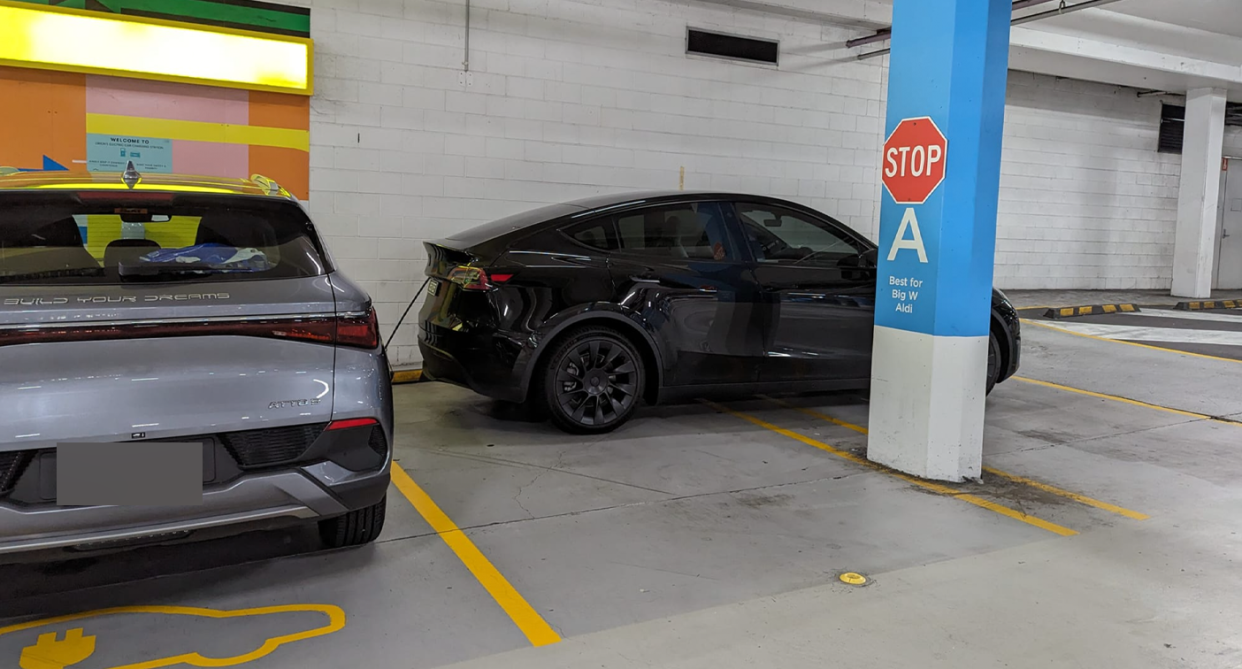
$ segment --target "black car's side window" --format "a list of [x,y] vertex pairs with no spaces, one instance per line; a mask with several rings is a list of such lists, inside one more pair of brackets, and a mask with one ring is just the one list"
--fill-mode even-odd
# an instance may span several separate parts
[[866,249],[849,235],[824,222],[778,207],[742,203],[737,206],[738,215],[749,244],[758,262],[816,267],[839,267],[844,260],[855,258]]
[[617,246],[612,219],[607,217],[582,222],[564,229],[563,233],[581,244],[598,250],[611,251],[616,250]]
[[615,218],[620,250],[645,256],[705,260],[735,260],[739,257],[728,234],[725,206],[718,202],[694,202],[673,204],[620,214]]

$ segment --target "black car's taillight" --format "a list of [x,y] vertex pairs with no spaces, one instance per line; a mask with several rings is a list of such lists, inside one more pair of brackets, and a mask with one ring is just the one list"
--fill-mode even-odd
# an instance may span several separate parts
[[375,312],[372,308],[366,315],[360,315],[219,319],[135,322],[108,324],[40,326],[0,329],[0,346],[24,344],[201,336],[246,336],[292,340],[329,345],[338,345],[374,349],[379,343],[378,324]]
[[514,276],[512,272],[490,272],[480,268],[468,266],[459,266],[450,270],[447,276],[449,281],[458,285],[464,290],[477,291],[486,291],[498,284],[505,283]]

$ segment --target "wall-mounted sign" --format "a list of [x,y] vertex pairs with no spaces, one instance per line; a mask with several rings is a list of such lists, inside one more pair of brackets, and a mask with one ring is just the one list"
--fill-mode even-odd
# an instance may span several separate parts
[[168,139],[113,135],[87,134],[87,170],[92,171],[120,172],[125,170],[128,161],[132,161],[139,173],[169,173],[173,172],[172,140]]

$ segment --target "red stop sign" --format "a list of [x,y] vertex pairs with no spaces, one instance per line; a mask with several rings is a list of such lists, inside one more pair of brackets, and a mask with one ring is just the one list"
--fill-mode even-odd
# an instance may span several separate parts
[[903,119],[888,137],[883,148],[882,181],[892,197],[899,204],[923,204],[944,179],[947,153],[947,139],[929,116]]

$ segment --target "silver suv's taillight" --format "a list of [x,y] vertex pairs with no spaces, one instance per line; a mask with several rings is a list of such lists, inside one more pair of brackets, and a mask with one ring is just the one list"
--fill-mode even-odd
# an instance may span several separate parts
[[248,336],[294,340],[315,343],[373,349],[379,345],[378,321],[374,308],[363,314],[332,316],[281,317],[255,317],[138,321],[107,323],[42,325],[0,329],[0,346],[41,343],[199,336]]
[[341,316],[336,319],[336,326],[335,341],[338,345],[355,347],[367,349],[373,349],[379,346],[379,336],[378,319],[375,309],[371,308],[365,316]]

